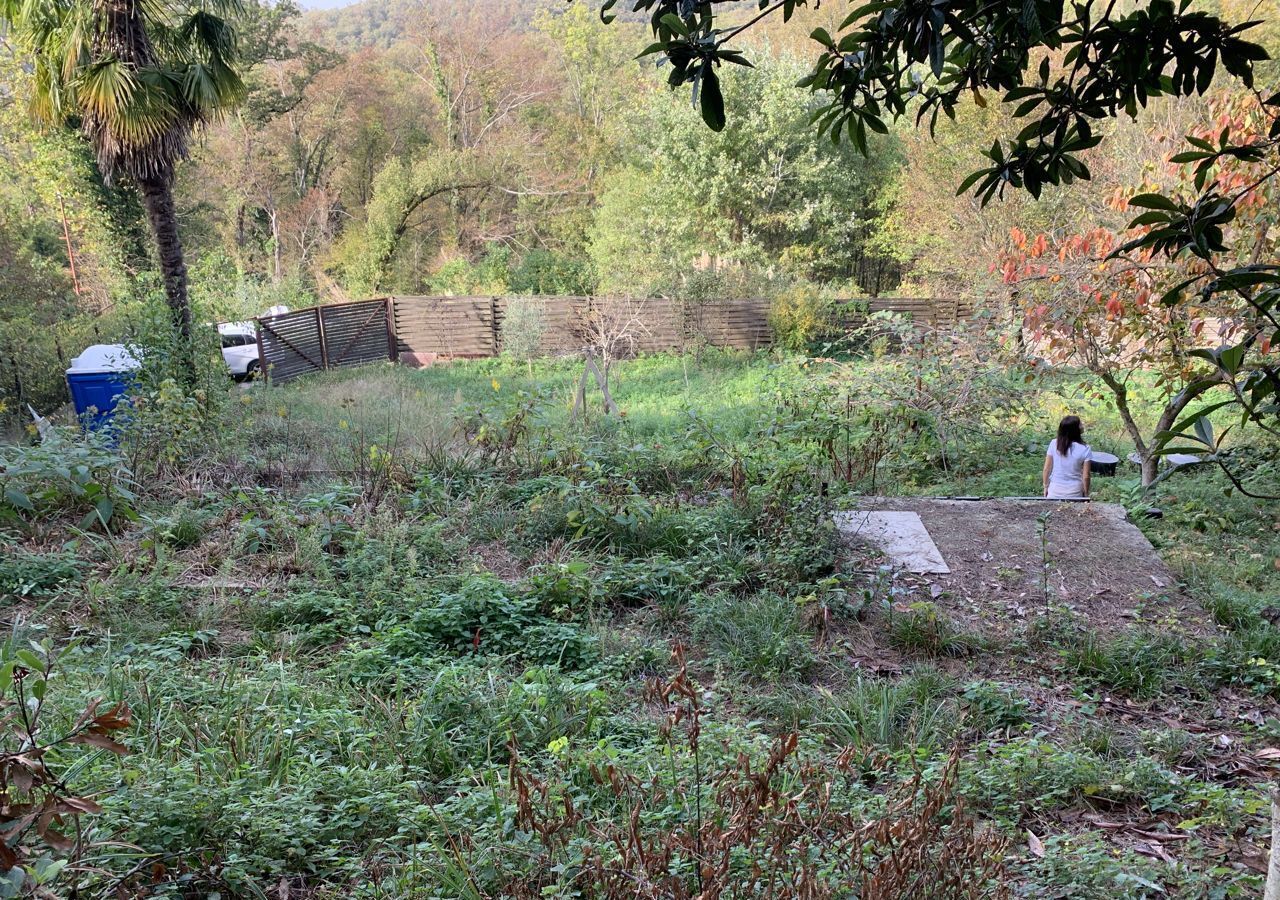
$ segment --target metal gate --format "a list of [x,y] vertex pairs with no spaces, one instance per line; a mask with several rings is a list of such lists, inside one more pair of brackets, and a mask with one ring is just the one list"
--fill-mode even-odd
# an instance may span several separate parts
[[330,369],[358,366],[377,361],[397,359],[391,303],[388,298],[346,304],[315,307],[257,319],[260,364],[267,377],[274,382],[281,383],[308,373]]

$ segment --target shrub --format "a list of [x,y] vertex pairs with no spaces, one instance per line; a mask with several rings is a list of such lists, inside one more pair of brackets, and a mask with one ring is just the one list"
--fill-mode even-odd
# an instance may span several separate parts
[[226,405],[227,392],[222,384],[194,388],[186,387],[175,378],[167,378],[152,386],[142,384],[130,397],[131,403],[116,414],[121,426],[121,442],[133,471],[142,474],[165,474],[209,454],[226,437],[222,414]]
[[834,568],[839,550],[839,536],[831,517],[828,504],[812,497],[818,486],[799,481],[794,482],[783,480],[779,486],[765,485],[756,523],[762,534],[761,554],[764,558],[766,583],[778,590],[787,590],[796,585],[808,585],[829,577]]
[[823,296],[817,287],[806,283],[797,283],[776,294],[772,302],[769,317],[775,344],[787,350],[806,354],[814,344],[832,336],[836,328],[836,303]]
[[465,257],[455,257],[444,264],[431,276],[428,284],[429,292],[453,296],[462,296],[470,294],[500,294],[508,292],[508,281],[511,250],[501,245],[492,245],[479,260],[473,262]]
[[535,249],[526,253],[511,271],[507,279],[509,290],[521,294],[550,295],[583,295],[593,292],[595,285],[591,266],[588,261],[541,249]]
[[529,298],[513,298],[508,301],[501,331],[502,354],[510,359],[526,362],[529,366],[529,373],[532,377],[532,360],[538,356],[546,326],[543,301]]
[[131,517],[135,495],[132,475],[119,451],[102,436],[91,434],[82,439],[68,430],[62,430],[35,446],[0,446],[0,522],[7,520],[23,523],[69,513],[81,514],[80,527],[86,529],[96,525],[109,529],[117,515]]
[[80,575],[80,565],[76,555],[67,551],[48,553],[34,553],[18,549],[13,549],[0,556],[0,599],[14,599],[48,593],[67,583],[78,579]]

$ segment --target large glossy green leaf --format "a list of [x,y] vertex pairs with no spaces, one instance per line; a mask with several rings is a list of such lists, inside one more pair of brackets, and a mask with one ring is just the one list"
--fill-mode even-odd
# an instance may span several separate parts
[[724,100],[718,76],[713,67],[708,64],[703,67],[700,95],[700,111],[704,122],[714,131],[718,132],[724,129],[726,122]]

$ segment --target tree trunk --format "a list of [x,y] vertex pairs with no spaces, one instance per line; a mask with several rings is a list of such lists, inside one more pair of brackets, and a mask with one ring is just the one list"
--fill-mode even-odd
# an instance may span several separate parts
[[193,338],[193,323],[188,292],[188,275],[178,229],[176,209],[173,197],[171,178],[158,175],[138,180],[148,218],[156,241],[157,255],[163,278],[166,297],[174,327],[179,339],[179,359],[184,374],[190,380],[194,381],[195,369]]
[[273,269],[272,278],[273,284],[278,285],[282,280],[283,275],[282,268],[282,253],[281,240],[277,209],[273,205],[268,213],[271,228],[273,251]]
[[1222,382],[1217,376],[1197,379],[1189,383],[1177,394],[1168,400],[1156,425],[1152,443],[1148,445],[1129,405],[1127,387],[1124,383],[1108,372],[1100,371],[1096,373],[1113,394],[1115,406],[1126,430],[1133,440],[1140,459],[1142,487],[1150,487],[1157,478],[1159,470],[1159,459],[1156,453],[1158,446],[1155,437],[1173,428],[1178,418],[1192,402]]
[[1139,459],[1142,487],[1149,487],[1155,480],[1158,468],[1158,459],[1152,454],[1143,437],[1143,433],[1136,420],[1128,403],[1127,385],[1109,373],[1104,371],[1097,373],[1106,386],[1111,390],[1115,406],[1125,429],[1134,443]]

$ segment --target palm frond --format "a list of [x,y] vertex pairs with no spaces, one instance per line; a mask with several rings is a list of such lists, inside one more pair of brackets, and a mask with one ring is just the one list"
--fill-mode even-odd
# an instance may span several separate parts
[[182,22],[176,30],[176,34],[182,45],[199,55],[225,60],[234,58],[236,51],[236,37],[234,29],[225,20],[204,11],[196,11]]
[[45,124],[57,123],[62,117],[60,111],[62,107],[61,87],[48,66],[37,62],[33,70],[34,88],[31,92],[29,103],[29,114],[34,121]]
[[133,70],[114,58],[106,58],[80,69],[76,86],[82,112],[108,122],[125,114],[137,92],[138,84]]
[[31,115],[49,123],[79,118],[96,151],[102,173],[107,177],[120,170],[142,178],[171,172],[173,164],[186,153],[190,132],[198,123],[215,117],[241,97],[245,88],[235,69],[238,42],[228,18],[243,12],[241,0],[139,0],[116,5],[93,0],[0,0],[0,20],[11,26],[16,42],[33,57],[35,76]]
[[188,65],[184,71],[182,84],[183,98],[191,110],[202,119],[214,114],[222,107],[226,105],[230,92],[234,91],[234,86],[229,84],[225,71],[219,71],[206,63],[194,62]]
[[63,81],[68,82],[75,80],[77,70],[91,63],[92,22],[83,10],[78,9],[59,22],[56,28],[51,31],[48,42],[58,47],[61,60],[61,76]]

